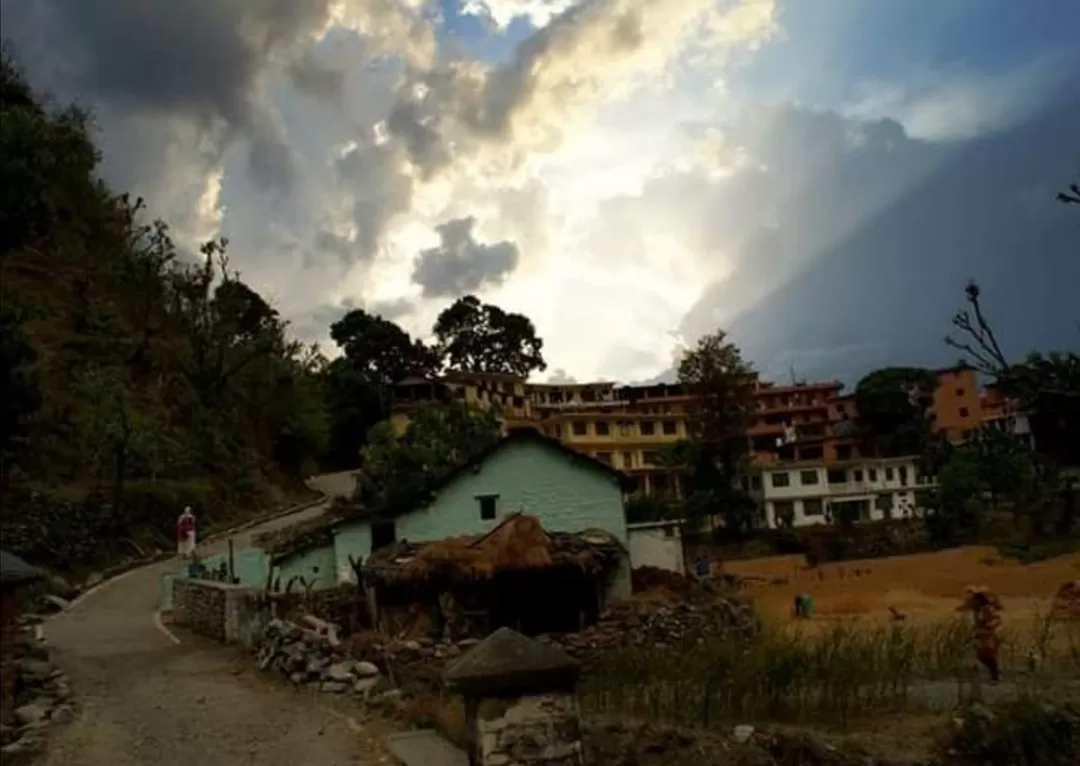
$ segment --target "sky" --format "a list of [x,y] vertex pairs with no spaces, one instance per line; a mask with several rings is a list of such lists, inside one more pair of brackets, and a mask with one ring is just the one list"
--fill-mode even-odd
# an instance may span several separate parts
[[[1080,98],[1080,4],[1059,0],[400,0],[0,0],[3,31],[32,82],[62,102],[73,100],[93,110],[106,180],[143,197],[186,249],[215,236],[228,237],[230,263],[290,320],[294,334],[330,349],[328,325],[354,306],[374,311],[425,337],[439,311],[466,293],[531,317],[545,343],[547,378],[639,381],[663,375],[679,352],[706,332],[727,328],[765,373],[840,377],[900,355],[914,363],[934,362],[966,277],[1009,285],[1033,243],[1052,248],[1078,232],[1072,218],[1040,207],[1080,171],[1080,132],[1060,129],[1080,111],[1051,112]],[[1050,343],[1069,306],[1048,315],[1046,285],[1034,283],[1004,302],[1018,314],[1017,344]],[[980,174],[1019,185],[995,217],[964,211],[956,190]],[[886,272],[912,292],[859,301]],[[934,251],[941,243],[961,241],[991,249],[1006,239],[1013,253]],[[940,293],[920,288],[917,276],[929,270],[949,275]],[[913,323],[907,317],[921,296],[933,300]],[[1045,154],[1039,163],[1019,162],[1034,144]],[[1005,225],[1021,239],[995,235]]]

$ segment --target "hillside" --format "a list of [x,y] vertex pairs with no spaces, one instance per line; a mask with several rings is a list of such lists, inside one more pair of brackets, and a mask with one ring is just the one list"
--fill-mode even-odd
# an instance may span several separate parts
[[[748,356],[770,375],[785,376],[791,364],[802,376],[854,380],[874,368],[891,364],[938,365],[955,363],[957,354],[941,342],[953,314],[962,305],[964,283],[973,278],[983,287],[984,302],[1007,353],[1020,357],[1032,348],[1075,348],[1078,314],[1072,287],[1080,281],[1076,242],[1080,241],[1080,215],[1054,198],[1075,174],[1075,129],[1080,120],[1079,96],[1047,108],[1011,129],[942,149],[926,148],[927,160],[904,172],[884,163],[880,182],[889,182],[892,193],[884,195],[870,183],[857,183],[822,207],[833,210],[862,209],[856,226],[839,225],[832,214],[814,220],[784,220],[784,236],[763,240],[746,270],[710,290],[686,317],[682,330],[691,336],[710,331],[710,319],[719,308],[741,305],[771,265],[769,281],[777,287],[724,323]],[[805,249],[802,268],[777,273],[775,265],[790,260],[789,248]],[[845,232],[833,242],[819,232]],[[878,200],[876,206],[865,204],[860,195]],[[823,189],[846,188],[825,182]]]
[[95,176],[98,154],[88,134],[88,117],[76,110],[53,108],[31,91],[7,55],[0,66],[0,160],[3,182],[0,200],[0,383],[7,392],[3,412],[0,514],[4,544],[34,562],[72,568],[96,566],[149,547],[171,545],[173,521],[184,505],[194,506],[204,530],[305,492],[300,478],[325,440],[326,427],[315,375],[316,359],[287,337],[284,323],[267,303],[228,269],[222,243],[210,243],[197,258],[177,250],[164,224],[146,222],[140,203],[105,187]]

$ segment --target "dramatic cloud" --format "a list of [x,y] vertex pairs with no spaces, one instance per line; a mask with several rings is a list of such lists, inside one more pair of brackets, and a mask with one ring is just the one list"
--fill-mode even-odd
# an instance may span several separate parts
[[[780,0],[466,0],[458,9],[486,21],[487,37],[458,36],[437,3],[421,0],[61,0],[0,0],[3,28],[36,87],[93,108],[104,158],[101,172],[115,187],[146,197],[151,212],[168,220],[185,248],[218,234],[229,237],[231,263],[310,339],[324,339],[329,318],[355,305],[378,311],[422,335],[448,299],[467,291],[532,318],[544,340],[548,362],[578,378],[649,378],[699,333],[735,323],[934,173],[951,150],[934,141],[959,139],[1020,121],[1050,93],[1044,65],[1026,64],[987,77],[959,68],[942,78],[932,60],[904,81],[875,71],[860,82],[840,66],[807,67],[814,58],[765,62],[789,82],[809,82],[807,72],[829,78],[835,99],[812,108],[785,103],[760,104],[750,63],[801,36],[781,23],[825,16],[829,30],[842,28],[841,8],[810,13]],[[1034,185],[1020,206],[1037,219]],[[820,44],[841,50],[845,42],[834,36]],[[1039,52],[1063,72],[1060,58]]]
[[478,243],[473,236],[474,218],[468,217],[450,221],[435,228],[440,240],[439,246],[421,251],[413,275],[413,281],[422,287],[424,298],[449,297],[455,298],[488,286],[496,286],[502,283],[518,264],[520,254],[516,245],[506,241],[490,244]]

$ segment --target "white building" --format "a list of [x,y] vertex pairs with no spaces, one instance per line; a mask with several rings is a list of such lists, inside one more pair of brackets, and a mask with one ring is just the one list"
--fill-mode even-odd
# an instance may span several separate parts
[[825,523],[845,516],[862,521],[902,517],[916,513],[916,490],[930,485],[931,481],[920,475],[919,458],[913,456],[887,459],[864,459],[828,464],[817,462],[784,463],[758,467],[756,474],[750,477],[751,492],[761,504],[768,527],[778,527],[787,524],[798,526]]

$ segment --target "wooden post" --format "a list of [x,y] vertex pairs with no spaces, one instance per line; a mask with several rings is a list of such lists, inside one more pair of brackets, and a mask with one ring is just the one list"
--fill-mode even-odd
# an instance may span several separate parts
[[234,555],[234,543],[231,537],[228,540],[228,562],[229,580],[231,584],[236,584]]

